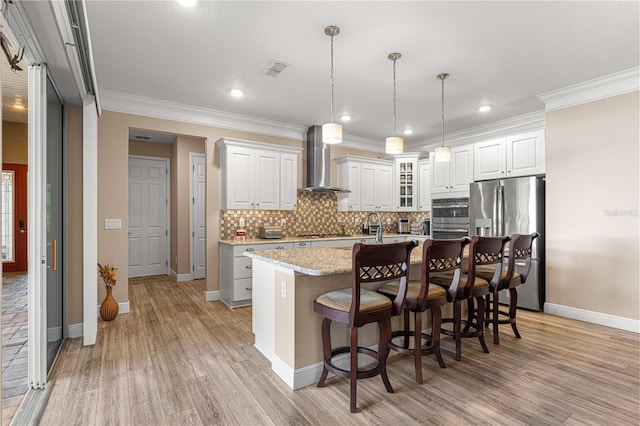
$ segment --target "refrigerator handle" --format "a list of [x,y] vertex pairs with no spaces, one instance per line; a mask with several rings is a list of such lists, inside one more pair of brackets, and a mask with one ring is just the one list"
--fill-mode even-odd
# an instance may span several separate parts
[[497,194],[496,195],[496,215],[495,215],[497,223],[495,229],[495,236],[504,236],[504,187],[499,183],[496,189]]

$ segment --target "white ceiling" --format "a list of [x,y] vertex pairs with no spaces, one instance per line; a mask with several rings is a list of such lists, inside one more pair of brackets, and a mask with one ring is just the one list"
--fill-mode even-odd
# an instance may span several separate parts
[[[335,116],[350,112],[353,121],[344,124],[344,135],[368,139],[379,149],[385,137],[392,133],[392,63],[386,56],[393,51],[403,53],[397,64],[398,109],[398,131],[410,126],[415,134],[405,137],[407,146],[420,149],[420,143],[440,136],[440,82],[434,77],[443,71],[451,74],[445,85],[447,133],[543,109],[537,95],[639,65],[639,1],[502,2],[362,1],[348,2],[199,1],[195,8],[184,8],[174,1],[86,1],[99,91],[115,92],[305,126],[325,123],[329,118],[329,38],[324,33],[325,25],[338,25],[342,31],[335,39]],[[267,77],[260,73],[272,59],[290,64],[277,78]],[[247,92],[241,100],[229,97],[228,91],[238,86]],[[476,109],[483,104],[493,105],[493,111],[481,115]],[[26,8],[39,6],[39,2],[28,2]]]
[[[0,59],[2,63],[0,72],[2,73],[2,120],[7,121],[21,123],[27,123],[28,107],[28,63],[24,60],[18,64],[22,69],[22,71],[12,71],[8,62],[3,55]],[[25,109],[18,109],[15,105],[22,105]],[[13,47],[12,54],[15,54]]]

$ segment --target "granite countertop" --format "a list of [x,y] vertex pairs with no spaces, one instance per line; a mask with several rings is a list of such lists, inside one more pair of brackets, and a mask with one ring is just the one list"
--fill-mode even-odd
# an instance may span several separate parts
[[[295,250],[270,250],[250,252],[243,252],[245,256],[253,258],[304,274],[315,276],[321,276],[348,273],[352,272],[352,247],[345,246],[343,247],[326,247]],[[422,247],[420,245],[411,252],[411,264],[420,264],[422,260]]]
[[[234,239],[227,239],[219,240],[219,244],[238,245],[268,244],[282,242],[292,242],[317,241],[344,240],[374,239],[376,234],[355,234],[353,235],[334,236],[324,237],[305,237],[293,236],[276,239],[270,239],[248,238],[243,241]],[[421,239],[428,238],[428,236],[422,235],[400,234],[383,234],[383,238],[405,237],[412,236]]]

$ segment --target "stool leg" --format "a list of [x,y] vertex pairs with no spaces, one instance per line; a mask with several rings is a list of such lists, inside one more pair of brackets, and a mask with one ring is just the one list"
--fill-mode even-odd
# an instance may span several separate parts
[[328,371],[325,364],[331,360],[331,338],[330,336],[331,320],[327,318],[324,318],[322,324],[322,332],[323,354],[324,361],[323,368],[320,379],[316,387],[320,387],[324,386],[324,384],[328,374]]
[[405,308],[404,310],[403,308],[404,314],[404,331],[403,329],[404,335],[403,346],[404,350],[409,348],[409,344],[410,322],[410,314],[409,310]]
[[351,327],[350,346],[350,412],[355,413],[356,411],[357,383],[358,363],[358,353],[357,344],[358,332],[357,327]]
[[434,354],[441,368],[447,368],[443,360],[440,349],[440,343],[441,321],[441,309],[438,305],[438,307],[431,308],[432,321],[431,342],[431,347],[435,348]]
[[517,293],[517,288],[512,288],[508,291],[510,291],[510,301],[509,316],[511,323],[512,328],[514,332],[516,338],[521,338],[521,337],[517,329],[516,322],[517,298],[518,298]]
[[386,363],[389,352],[388,343],[391,337],[391,322],[389,317],[385,320],[378,321],[379,329],[379,336],[378,359],[378,363],[381,368],[381,376],[386,389],[389,393],[393,393],[394,391],[388,378],[386,367]]
[[490,313],[491,297],[490,295],[486,295],[485,300],[485,327],[488,327],[490,322],[491,322]]
[[414,361],[415,367],[416,381],[419,385],[423,383],[422,370],[421,362],[422,334],[422,327],[421,323],[422,317],[420,312],[415,311],[414,314]]
[[493,319],[492,323],[493,331],[493,338],[494,344],[499,345],[499,336],[498,332],[499,326],[499,293],[496,289],[493,294],[493,313],[492,311]]
[[456,350],[455,359],[460,362],[461,358],[461,300],[455,300],[454,303],[454,337],[456,346]]
[[479,339],[481,345],[484,353],[490,353],[486,345],[484,337],[484,329],[483,325],[484,315],[484,296],[480,296],[475,299],[478,305],[477,310],[477,314],[476,319],[479,332],[480,332]]
[[475,313],[474,306],[473,298],[468,298],[467,301],[467,318],[465,326],[463,330],[462,329],[463,333],[467,333],[471,327]]

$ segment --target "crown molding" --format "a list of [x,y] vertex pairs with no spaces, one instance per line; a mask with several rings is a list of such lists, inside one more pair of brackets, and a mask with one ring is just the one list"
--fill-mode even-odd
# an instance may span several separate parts
[[297,140],[305,140],[306,127],[287,123],[264,119],[212,109],[194,106],[106,90],[101,91],[102,106],[104,110],[195,124],[280,137]]
[[[533,112],[486,124],[450,133],[446,135],[445,140],[446,145],[451,147],[465,145],[491,139],[544,128],[546,123],[544,110]],[[433,149],[441,144],[442,140],[440,136],[429,139],[412,144],[408,149],[421,151]]]
[[[195,124],[285,138],[302,141],[306,140],[307,126],[298,125],[200,107],[106,90],[101,90],[101,103],[104,110]],[[345,135],[342,146],[369,151],[377,151],[382,150],[383,144],[370,139]]]
[[539,95],[537,97],[545,103],[546,111],[550,111],[573,106],[609,97],[636,91],[640,89],[640,67],[636,67],[566,87],[558,90],[546,92]]

